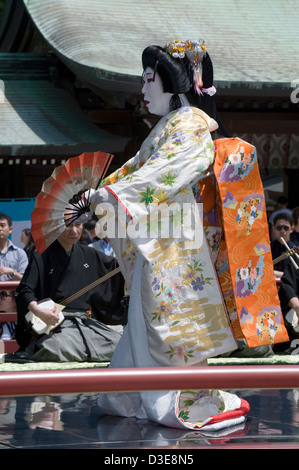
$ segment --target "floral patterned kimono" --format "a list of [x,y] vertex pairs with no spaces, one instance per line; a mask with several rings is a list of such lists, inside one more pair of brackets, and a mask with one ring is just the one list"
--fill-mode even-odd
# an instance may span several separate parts
[[[206,365],[206,359],[237,349],[236,337],[243,337],[231,279],[227,272],[228,253],[223,237],[223,224],[221,220],[221,192],[216,188],[213,173],[213,165],[216,155],[210,132],[217,124],[202,111],[192,107],[183,107],[162,118],[144,141],[138,153],[121,168],[107,178],[92,201],[93,208],[100,219],[98,202],[107,201],[107,211],[102,221],[105,226],[130,292],[128,322],[109,367],[118,368],[124,367],[195,366]],[[217,390],[184,390],[133,393],[101,394],[98,399],[98,405],[107,414],[150,419],[166,426],[181,428],[213,430],[242,423],[249,410],[247,402],[230,393]],[[264,332],[268,329],[262,325],[259,344],[268,344],[274,339]],[[274,331],[283,329],[278,312],[272,322]],[[196,202],[203,203],[203,222],[198,211],[201,207]],[[249,312],[246,317],[249,327],[254,323]],[[262,278],[263,273],[260,267],[254,267]],[[225,187],[223,191],[231,204]],[[264,251],[268,242],[265,238]],[[245,292],[246,286],[239,287]]]

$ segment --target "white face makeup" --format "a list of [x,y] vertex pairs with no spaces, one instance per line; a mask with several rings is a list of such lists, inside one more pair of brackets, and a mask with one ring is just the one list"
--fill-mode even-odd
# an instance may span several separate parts
[[154,71],[151,67],[147,67],[144,72],[143,77],[143,83],[142,92],[144,95],[144,100],[147,107],[150,113],[155,115],[162,116],[166,115],[169,111],[169,106],[170,100],[173,94],[163,91],[162,81],[156,72],[154,77]]

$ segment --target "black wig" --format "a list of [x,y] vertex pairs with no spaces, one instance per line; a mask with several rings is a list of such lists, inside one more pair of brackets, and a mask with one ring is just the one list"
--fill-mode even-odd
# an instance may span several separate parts
[[[225,136],[229,136],[219,117],[213,98],[205,92],[199,95],[196,91],[194,85],[194,73],[192,64],[186,55],[182,58],[174,58],[159,46],[152,45],[144,49],[142,56],[142,63],[144,71],[148,67],[152,68],[159,76],[162,82],[164,92],[172,93],[173,95],[170,101],[170,112],[182,106],[179,94],[184,94],[191,106],[198,107],[211,117],[215,119],[219,126],[219,131]],[[206,53],[203,59],[202,66],[202,74],[203,88],[206,89],[213,86],[213,65],[208,53]]]

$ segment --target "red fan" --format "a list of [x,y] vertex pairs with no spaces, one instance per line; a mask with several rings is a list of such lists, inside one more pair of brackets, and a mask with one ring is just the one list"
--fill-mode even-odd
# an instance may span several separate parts
[[[55,169],[50,177],[44,181],[41,191],[35,199],[35,206],[31,216],[32,223],[31,232],[34,239],[37,251],[41,253],[56,240],[66,227],[64,216],[65,210],[70,207],[70,201],[78,194],[90,189],[96,189],[105,175],[112,160],[113,155],[101,152],[96,152],[92,153],[85,153],[79,156],[70,158],[65,164]],[[71,222],[75,221],[80,215],[88,210],[89,206],[89,202],[85,198],[79,203],[74,206],[74,215]]]

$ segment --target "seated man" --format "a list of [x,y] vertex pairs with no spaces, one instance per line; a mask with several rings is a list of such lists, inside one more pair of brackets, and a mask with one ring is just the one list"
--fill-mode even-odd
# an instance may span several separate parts
[[[56,325],[59,315],[55,307],[53,309],[41,307],[38,302],[48,297],[58,304],[64,300],[117,267],[117,263],[115,259],[79,243],[83,228],[82,224],[72,224],[66,228],[56,241],[41,254],[35,253],[16,291],[16,296],[18,319],[16,330],[16,338],[21,349],[15,354],[23,358],[36,361],[90,361],[105,362],[110,360],[121,335],[95,318],[89,318],[87,312],[90,307],[88,301],[89,291],[68,303],[63,311],[64,319],[63,323],[48,334],[36,337],[25,317],[29,310],[48,325]],[[123,296],[124,284],[122,275],[118,273],[97,287],[99,303],[103,298],[103,305],[118,309],[119,303]]]

